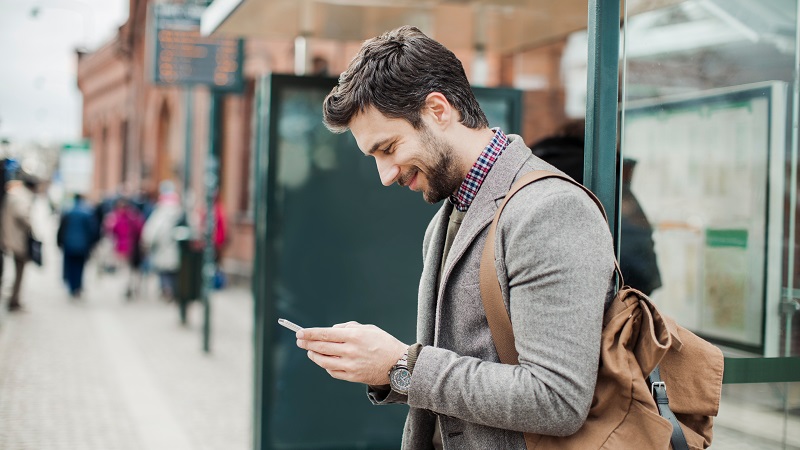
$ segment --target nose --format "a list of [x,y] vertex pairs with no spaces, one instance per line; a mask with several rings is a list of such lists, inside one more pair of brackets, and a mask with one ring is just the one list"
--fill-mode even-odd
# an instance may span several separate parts
[[394,183],[399,176],[401,171],[399,166],[390,162],[386,161],[376,158],[377,167],[381,181],[384,186],[389,186]]

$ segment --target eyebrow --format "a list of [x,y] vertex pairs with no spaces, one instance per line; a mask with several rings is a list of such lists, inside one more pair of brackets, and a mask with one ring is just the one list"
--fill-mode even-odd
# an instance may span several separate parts
[[392,137],[389,137],[375,143],[370,149],[367,153],[368,155],[372,155],[381,148],[386,146],[388,142],[389,143],[394,140],[396,139]]

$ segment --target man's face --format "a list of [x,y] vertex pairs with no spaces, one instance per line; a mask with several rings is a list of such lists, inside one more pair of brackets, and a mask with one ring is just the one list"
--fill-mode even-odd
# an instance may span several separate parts
[[436,203],[448,197],[458,189],[464,177],[457,168],[455,149],[441,137],[434,134],[423,118],[423,127],[419,130],[414,129],[407,120],[387,118],[372,106],[354,117],[350,124],[350,129],[364,155],[375,157],[381,182],[387,187],[396,182],[415,191],[422,191],[424,199],[430,203]]

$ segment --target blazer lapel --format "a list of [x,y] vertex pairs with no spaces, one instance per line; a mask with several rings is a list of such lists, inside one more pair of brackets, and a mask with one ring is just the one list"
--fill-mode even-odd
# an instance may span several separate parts
[[420,287],[418,297],[417,322],[417,342],[427,345],[432,345],[434,340],[434,334],[437,292],[437,283],[449,217],[453,207],[450,202],[445,201],[434,219],[435,223],[427,244],[427,250],[423,266],[423,270],[420,280]]
[[[462,224],[454,240],[446,262],[440,286],[438,299],[440,299],[453,268],[480,233],[485,228],[491,223],[498,207],[498,200],[504,198],[521,168],[532,155],[520,136],[509,135],[509,144],[492,167],[469,208]],[[445,219],[445,232],[449,214]]]

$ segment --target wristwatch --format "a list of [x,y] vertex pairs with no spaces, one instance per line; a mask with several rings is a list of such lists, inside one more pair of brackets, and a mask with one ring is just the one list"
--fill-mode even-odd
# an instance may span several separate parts
[[411,373],[408,366],[408,350],[389,371],[390,386],[392,390],[402,395],[408,395],[411,379]]

